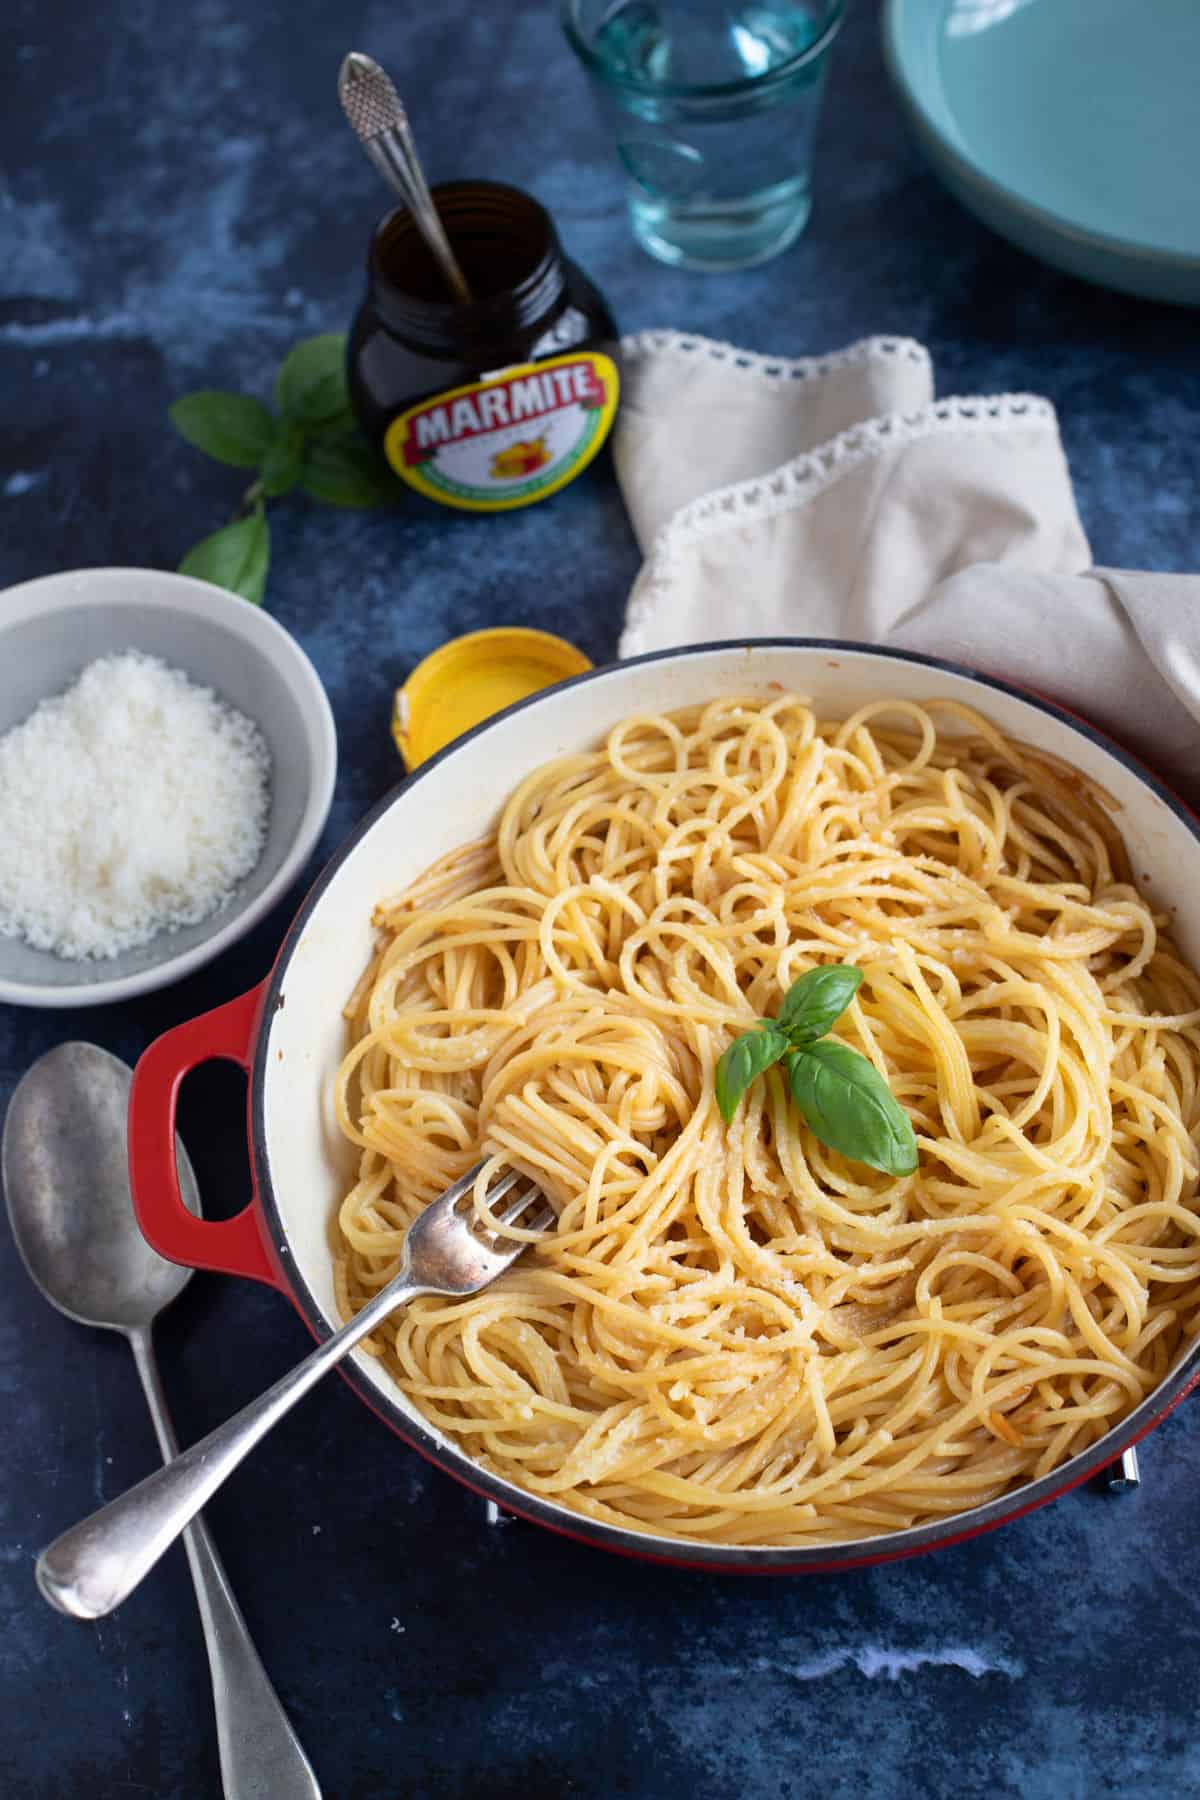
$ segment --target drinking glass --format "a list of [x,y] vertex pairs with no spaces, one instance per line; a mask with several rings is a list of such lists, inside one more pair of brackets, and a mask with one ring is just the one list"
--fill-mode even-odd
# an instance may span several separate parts
[[811,207],[812,148],[825,72],[846,0],[734,0],[562,0],[561,17],[567,40],[585,66],[614,134],[617,152],[626,173],[634,237],[651,255],[671,265],[704,270],[729,270],[766,262],[795,241],[807,223]]

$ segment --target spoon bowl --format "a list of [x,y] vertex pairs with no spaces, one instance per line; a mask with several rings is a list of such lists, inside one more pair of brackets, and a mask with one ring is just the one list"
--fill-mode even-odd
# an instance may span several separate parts
[[[164,1259],[146,1243],[137,1224],[128,1176],[127,1118],[132,1072],[119,1058],[87,1042],[67,1042],[46,1053],[25,1073],[12,1096],[0,1142],[0,1173],[15,1243],[34,1284],[54,1307],[77,1323],[122,1333],[129,1341],[166,1462],[177,1457],[178,1448],[153,1355],[153,1319],[184,1289],[193,1271]],[[198,1601],[212,1677],[223,1790],[229,1796],[270,1796],[272,1800],[322,1800],[316,1778],[254,1647],[206,1527],[197,1517],[184,1537]],[[182,1145],[175,1137],[181,1192],[187,1209],[200,1216],[199,1189]],[[39,1576],[44,1595],[56,1601]]]
[[[24,1074],[11,1099],[0,1149],[0,1169],[13,1236],[31,1279],[50,1303],[77,1323],[127,1333],[148,1328],[156,1316],[180,1294],[193,1272],[161,1258],[146,1242],[137,1224],[128,1182],[126,1124],[132,1072],[120,1059],[92,1043],[67,1042],[46,1053]],[[194,1172],[177,1137],[181,1190],[187,1209],[200,1216],[199,1195]]]

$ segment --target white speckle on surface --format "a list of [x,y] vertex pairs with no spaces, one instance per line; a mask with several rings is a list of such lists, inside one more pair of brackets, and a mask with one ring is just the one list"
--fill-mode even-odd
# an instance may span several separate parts
[[321,1525],[314,1525],[312,1528],[312,1535],[315,1536],[319,1535],[322,1529]]
[[398,1634],[403,1634],[406,1628],[402,1625],[397,1617],[393,1617],[390,1626],[391,1631]]
[[815,1681],[846,1668],[853,1668],[869,1680],[884,1674],[891,1682],[926,1667],[956,1669],[977,1679],[990,1675],[1000,1675],[1009,1679],[1019,1679],[1024,1671],[1019,1665],[1003,1657],[988,1658],[970,1646],[950,1646],[929,1650],[905,1650],[867,1644],[859,1649],[841,1649],[828,1652],[808,1662],[783,1666],[780,1670],[801,1682]]
[[42,479],[40,472],[18,471],[8,477],[4,485],[4,493],[7,498],[14,498],[19,497],[31,491]]
[[83,315],[31,322],[12,320],[0,325],[0,341],[21,345],[33,346],[84,341],[141,337],[145,335],[145,329],[134,317],[118,312],[105,317],[94,318]]
[[[269,287],[290,247],[287,227],[244,229],[244,213],[256,187],[255,168],[264,148],[256,134],[229,135],[226,131],[213,146],[200,218],[193,209],[178,208],[178,218],[161,218],[162,264],[129,269],[109,309],[86,310],[80,303],[81,283],[73,246],[54,209],[38,203],[24,205],[9,230],[20,229],[21,254],[11,259],[22,286],[11,298],[57,301],[62,311],[53,319],[11,319],[0,325],[0,342],[33,347],[106,341],[172,343],[185,334],[193,352],[229,341],[230,335],[254,328],[292,340],[299,325],[318,330],[326,323],[318,300],[293,286],[282,309]],[[145,108],[139,142],[156,163],[175,124],[170,109]],[[6,293],[6,270],[0,266],[0,296]],[[210,26],[206,34],[211,46],[219,34]]]

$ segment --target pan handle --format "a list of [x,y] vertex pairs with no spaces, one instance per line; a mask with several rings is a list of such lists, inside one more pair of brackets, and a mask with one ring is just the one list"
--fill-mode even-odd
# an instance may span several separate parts
[[200,1269],[241,1275],[279,1288],[280,1280],[260,1231],[254,1198],[232,1219],[208,1222],[187,1210],[181,1194],[175,1152],[176,1114],[179,1089],[185,1075],[204,1062],[220,1058],[234,1062],[248,1074],[266,982],[235,999],[168,1031],[152,1043],[139,1060],[134,1073],[129,1110],[129,1168],[134,1208],[142,1233],[154,1249],[173,1262]]

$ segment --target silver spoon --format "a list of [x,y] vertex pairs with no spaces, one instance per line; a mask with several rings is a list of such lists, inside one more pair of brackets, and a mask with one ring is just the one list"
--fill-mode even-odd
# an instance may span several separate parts
[[338,78],[338,95],[348,120],[377,171],[404,203],[441,268],[456,299],[469,305],[473,297],[447,236],[427,185],[405,109],[388,74],[376,61],[360,52],[351,52],[343,59]]
[[[0,1168],[14,1240],[34,1283],[53,1306],[78,1323],[118,1331],[129,1340],[165,1461],[179,1454],[152,1347],[152,1321],[184,1288],[192,1272],[165,1261],[146,1244],[137,1225],[128,1183],[126,1121],[132,1072],[122,1061],[95,1045],[73,1041],[48,1052],[27,1071],[12,1096],[0,1145]],[[321,1800],[317,1780],[254,1648],[208,1532],[198,1517],[184,1536],[202,1621],[212,1679],[222,1782],[228,1800]],[[190,1211],[200,1211],[195,1179],[181,1144],[177,1144],[181,1188]]]

